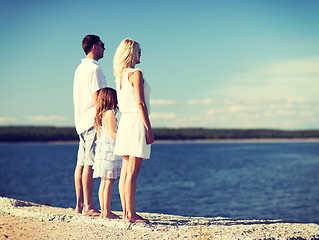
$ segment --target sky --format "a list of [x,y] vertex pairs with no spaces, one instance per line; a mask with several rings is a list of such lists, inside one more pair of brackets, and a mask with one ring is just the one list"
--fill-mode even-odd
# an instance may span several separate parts
[[85,55],[81,47],[82,38],[88,34],[95,34],[100,36],[106,47],[104,58],[99,60],[109,87],[115,87],[112,65],[116,48],[123,39],[130,38],[139,42],[142,50],[141,64],[135,66],[142,69],[144,77],[151,87],[151,122],[153,127],[182,128],[188,127],[203,128],[260,128],[294,130],[319,129],[319,0],[253,0],[231,1],[203,0],[191,1],[185,0],[137,1],[67,1],[37,1],[7,0],[1,2],[0,15],[0,27],[1,31],[0,44],[0,126],[74,126],[74,114],[72,93],[74,72],[81,60]]

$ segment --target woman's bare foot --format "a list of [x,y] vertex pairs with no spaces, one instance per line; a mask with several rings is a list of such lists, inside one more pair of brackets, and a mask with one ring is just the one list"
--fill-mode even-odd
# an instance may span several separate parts
[[149,223],[149,220],[143,218],[137,214],[136,213],[134,214],[130,217],[126,217],[124,220],[125,222],[138,223]]
[[113,213],[114,212],[109,212],[109,214],[108,212],[104,218],[111,219],[119,219],[119,216]]

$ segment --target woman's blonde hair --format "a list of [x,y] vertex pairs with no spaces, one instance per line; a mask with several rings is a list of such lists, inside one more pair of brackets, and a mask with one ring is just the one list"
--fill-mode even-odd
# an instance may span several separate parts
[[106,87],[99,90],[98,95],[97,102],[97,106],[95,120],[95,125],[94,125],[99,137],[99,132],[101,128],[102,124],[102,119],[104,115],[104,113],[108,110],[115,110],[115,115],[118,110],[118,107],[117,94],[115,89]]
[[115,77],[122,77],[124,73],[127,69],[132,68],[138,63],[140,57],[141,51],[139,43],[133,40],[129,39],[124,39],[120,44],[117,49],[113,60],[113,72]]

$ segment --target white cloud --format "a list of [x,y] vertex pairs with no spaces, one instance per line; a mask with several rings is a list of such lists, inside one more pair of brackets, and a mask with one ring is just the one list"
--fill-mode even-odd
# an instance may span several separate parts
[[273,128],[296,129],[304,129],[311,128],[315,129],[319,127],[319,99],[302,97],[289,98],[281,97],[258,97],[250,98],[250,96],[237,98],[228,96],[224,99],[215,98],[199,99],[191,99],[183,104],[179,104],[175,110],[170,112],[152,112],[150,117],[154,127],[197,127],[220,128]]
[[266,69],[267,72],[279,74],[288,74],[286,73],[295,74],[308,74],[319,73],[319,57],[314,57],[312,58],[296,59],[279,62],[272,64]]
[[228,111],[226,109],[214,108],[212,109],[207,110],[206,114],[211,115],[225,113]]
[[314,115],[314,113],[312,112],[306,111],[302,111],[300,114],[300,116],[305,117],[313,117]]
[[290,109],[292,108],[292,104],[290,103],[283,103],[285,104],[281,103],[274,103],[269,105],[269,109],[273,110],[285,108],[286,109]]
[[54,115],[48,116],[39,115],[37,116],[32,116],[28,115],[24,117],[29,120],[31,122],[52,122],[57,121],[61,122],[69,120],[68,119],[68,118],[61,116]]
[[207,105],[212,103],[213,102],[212,99],[210,99],[206,98],[208,99],[197,100],[193,100],[195,99],[188,100],[188,104],[191,105]]
[[213,127],[247,127],[252,128],[261,127],[270,128],[274,127],[279,128],[283,127],[288,128],[304,128],[310,123],[314,126],[319,126],[319,116],[318,111],[319,100],[302,98],[286,98],[264,99],[262,98],[253,100],[240,98],[242,99],[238,99],[219,101],[212,101],[215,103],[208,106],[202,120],[206,119],[204,126],[209,124]]
[[151,100],[150,102],[152,106],[159,105],[173,105],[177,104],[177,101],[175,100],[168,100],[159,99],[155,100]]
[[231,113],[242,112],[246,112],[251,110],[251,106],[244,105],[240,105],[236,104],[238,105],[233,105],[229,107],[229,112]]
[[296,114],[296,112],[291,110],[285,109],[281,110],[278,110],[274,112],[273,112],[272,116],[292,116]]
[[9,124],[16,121],[18,120],[14,117],[0,117],[0,124]]
[[315,58],[300,59],[296,59],[278,62],[269,63],[254,70],[235,74],[230,77],[227,81],[227,87],[214,91],[213,94],[217,93],[221,96],[230,96],[238,98],[244,97],[259,98],[257,97],[270,98],[279,97],[290,98],[288,97],[297,98],[302,98],[313,97],[318,98],[319,86],[319,57],[313,57]]
[[171,113],[155,112],[151,112],[150,116],[151,120],[165,120],[172,119],[176,118],[176,114],[175,113]]

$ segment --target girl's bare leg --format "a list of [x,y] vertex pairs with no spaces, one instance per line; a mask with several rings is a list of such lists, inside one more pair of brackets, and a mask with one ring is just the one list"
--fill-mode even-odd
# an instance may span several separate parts
[[101,212],[100,216],[101,218],[105,218],[105,211],[104,213],[105,204],[104,193],[106,185],[106,180],[105,178],[101,178],[101,180],[99,190],[99,199]]
[[119,181],[119,193],[120,195],[123,212],[123,216],[124,222],[126,219],[126,202],[125,191],[126,173],[127,165],[129,158],[128,160],[128,156],[123,156],[122,166],[121,173]]
[[116,219],[120,217],[111,212],[111,208],[112,190],[115,181],[115,179],[106,179],[106,182],[104,192],[104,207],[103,211],[105,215],[105,218]]
[[136,213],[135,208],[135,203],[136,187],[137,179],[142,161],[142,158],[138,158],[133,156],[129,156],[129,160],[127,164],[125,184],[125,190],[124,188],[125,193],[126,211],[126,217],[124,220],[128,222],[147,222],[149,221],[144,219]]

